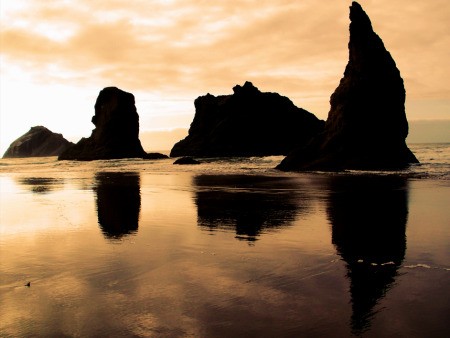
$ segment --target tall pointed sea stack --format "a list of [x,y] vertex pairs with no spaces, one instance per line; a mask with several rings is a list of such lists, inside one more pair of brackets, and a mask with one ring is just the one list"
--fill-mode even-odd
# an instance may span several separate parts
[[95,104],[95,114],[92,119],[92,122],[96,127],[89,138],[83,138],[76,144],[68,149],[59,156],[59,160],[87,160],[108,159],[131,158],[149,158],[149,155],[143,149],[139,137],[139,117],[135,105],[134,95],[114,87],[107,87],[100,92]]
[[296,150],[287,156],[279,165],[278,169],[289,171],[314,170],[376,169],[399,169],[418,162],[405,143],[408,132],[408,124],[405,113],[405,91],[403,81],[393,59],[380,38],[373,30],[370,19],[357,2],[353,2],[350,8],[350,21],[349,61],[339,85],[331,97],[330,102],[331,106],[324,132],[315,137],[307,146]]

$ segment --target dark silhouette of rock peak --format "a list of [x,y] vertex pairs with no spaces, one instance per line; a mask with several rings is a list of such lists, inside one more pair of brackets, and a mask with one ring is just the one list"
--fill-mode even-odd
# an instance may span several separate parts
[[133,150],[137,152],[143,152],[138,138],[139,130],[139,117],[136,110],[134,96],[130,93],[121,90],[115,87],[107,87],[100,92],[95,104],[95,114],[92,119],[92,122],[96,127],[92,135],[97,142],[102,142],[113,141],[120,142],[120,140],[110,140],[110,134],[114,133],[121,134],[132,142]]
[[83,138],[75,145],[69,148],[59,156],[59,160],[85,160],[108,159],[131,158],[155,158],[145,152],[142,147],[139,137],[139,117],[135,105],[135,99],[133,94],[126,92],[115,87],[108,87],[101,90],[95,104],[95,114],[92,119],[95,128],[89,138]]
[[[372,34],[373,30],[370,19],[363,9],[359,3],[353,1],[350,7],[350,13],[349,17],[351,22],[350,25],[350,32],[351,36],[355,38],[359,35],[360,36],[366,34]],[[357,26],[357,28],[354,27]]]
[[252,82],[246,81],[243,86],[237,85],[233,87],[233,90],[234,94],[239,95],[256,95],[261,93],[258,88],[253,85]]
[[42,126],[34,126],[26,133],[11,143],[11,144],[2,158],[38,157],[49,156],[58,156],[67,148],[73,144],[65,139],[61,134],[54,133],[48,129]]
[[405,140],[408,134],[408,124],[405,112],[405,90],[403,80],[392,56],[386,49],[380,37],[373,31],[370,19],[357,2],[353,2],[350,8],[350,21],[349,60],[342,79],[330,99],[330,109],[324,131],[305,147],[297,149],[287,157],[277,168],[284,170],[331,170],[354,169],[399,169],[418,161],[406,145]]
[[174,145],[170,155],[174,157],[188,156],[197,157],[256,156],[277,155],[285,155],[297,146],[304,144],[314,135],[323,129],[324,122],[318,119],[312,114],[303,109],[296,107],[291,100],[276,93],[262,92],[250,82],[245,82],[244,86],[236,85],[233,89],[233,95],[216,96],[209,94],[197,98],[194,103],[196,112],[187,137]]

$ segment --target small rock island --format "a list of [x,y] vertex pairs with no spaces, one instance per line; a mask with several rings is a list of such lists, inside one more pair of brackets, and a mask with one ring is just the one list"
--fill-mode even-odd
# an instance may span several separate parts
[[296,107],[291,100],[276,93],[262,92],[250,82],[246,82],[243,86],[238,85],[234,87],[232,95],[214,96],[210,94],[199,97],[194,101],[196,112],[187,137],[174,145],[170,153],[171,157],[191,156],[196,157],[219,157],[252,156],[286,155],[296,147],[304,144],[323,129],[324,121],[317,119],[314,115],[303,109]]
[[325,130],[304,147],[297,148],[280,163],[277,168],[284,171],[360,169],[365,170],[387,170],[402,169],[413,163],[419,163],[404,141],[408,134],[408,124],[405,113],[405,90],[403,80],[390,53],[386,49],[380,37],[373,31],[370,19],[358,3],[354,1],[350,8],[350,23],[349,60],[339,85],[331,96],[330,101],[331,106],[325,126]]
[[26,133],[11,143],[11,144],[4,154],[2,158],[12,158],[35,157],[58,156],[73,144],[67,140],[60,134],[54,133],[45,127],[41,126],[34,126]]
[[115,87],[108,87],[101,90],[95,104],[95,114],[92,119],[95,128],[89,138],[83,138],[76,144],[69,148],[59,156],[59,160],[88,160],[131,158],[143,158],[148,159],[167,158],[166,155],[155,153],[147,154],[144,150],[139,139],[139,116],[136,109],[134,95]]

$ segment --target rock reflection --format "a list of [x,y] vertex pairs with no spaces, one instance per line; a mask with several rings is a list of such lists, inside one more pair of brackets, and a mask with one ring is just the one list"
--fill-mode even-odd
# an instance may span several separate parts
[[369,328],[373,317],[376,313],[375,307],[393,285],[400,266],[405,256],[406,244],[406,238],[405,233],[408,214],[408,187],[406,179],[399,177],[383,177],[354,176],[350,177],[338,177],[331,180],[331,189],[327,211],[329,219],[332,225],[332,241],[336,248],[338,253],[347,264],[347,275],[350,282],[350,291],[352,306],[352,315],[351,324],[353,333],[359,335]]
[[126,235],[137,232],[141,205],[140,186],[140,177],[138,173],[103,172],[97,174],[95,178],[96,183],[95,187],[98,217],[98,222],[104,235],[108,239],[119,239]]
[[63,186],[63,179],[60,179],[48,177],[27,177],[18,179],[18,183],[30,189],[31,192],[38,194],[44,194],[54,190],[59,189]]
[[262,232],[272,229],[288,226],[295,218],[300,211],[305,212],[309,203],[308,199],[299,197],[299,190],[294,187],[292,178],[284,177],[252,176],[239,175],[201,175],[194,178],[194,186],[196,187],[195,200],[197,207],[198,225],[205,230],[230,230],[235,231],[237,240],[256,241]]

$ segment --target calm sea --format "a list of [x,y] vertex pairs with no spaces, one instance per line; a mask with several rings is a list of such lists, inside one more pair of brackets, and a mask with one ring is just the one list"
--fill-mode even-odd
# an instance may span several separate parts
[[0,337],[314,337],[450,337],[450,240],[450,144],[412,144],[411,148],[421,163],[399,172],[283,173],[273,169],[283,157],[208,159],[196,166],[173,166],[173,159],[150,161],[132,159],[88,162],[58,161],[54,158],[0,159]]

